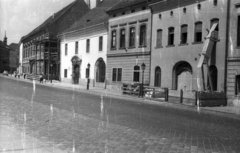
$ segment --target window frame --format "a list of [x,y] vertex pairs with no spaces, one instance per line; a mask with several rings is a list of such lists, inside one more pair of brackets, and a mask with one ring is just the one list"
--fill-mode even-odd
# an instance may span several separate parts
[[[174,36],[175,28],[173,27],[169,27],[168,30],[168,46],[174,46]],[[173,29],[173,30],[172,34],[171,31],[169,30]],[[170,41],[171,40],[173,41]]]
[[[156,39],[156,48],[157,48],[164,46],[162,45],[162,40],[163,30],[161,29],[157,29],[157,31],[156,36],[157,34]],[[161,32],[161,35],[159,35],[159,32]],[[160,39],[161,41],[159,41]]]
[[69,55],[68,54],[68,44],[66,42],[65,47],[65,56]]
[[103,51],[103,36],[100,36],[99,39],[99,51]]
[[[122,69],[123,68],[112,68],[112,82],[122,82],[122,71],[123,73]],[[114,78],[114,70],[116,70],[116,74]],[[120,71],[118,70],[121,70],[121,75],[119,75],[120,73],[119,74]]]
[[239,49],[240,47],[240,14],[238,15],[237,26],[237,36],[236,45]]
[[87,39],[86,42],[86,53],[90,53],[90,39]]
[[79,44],[77,40],[75,43],[75,53],[77,56],[78,52],[78,44]]
[[[143,24],[139,25],[139,47],[146,47],[147,45],[147,24]],[[141,32],[142,29],[140,28],[145,27],[145,32],[144,30],[142,34],[142,30]]]
[[[133,68],[133,82],[139,82],[140,82],[141,70],[141,69],[139,65],[135,65]],[[138,75],[138,77],[138,81],[135,80],[136,77],[137,79],[137,77],[134,76],[137,75]],[[134,68],[137,68],[138,66],[138,70]]]
[[[195,27],[194,32],[194,43],[201,43],[203,39],[202,38],[203,35],[202,34],[203,25],[202,21],[197,21],[199,22],[195,22],[195,26],[194,29]],[[197,29],[197,25],[200,25],[201,23],[201,31],[200,33]],[[197,36],[201,33],[201,38],[201,40],[198,40],[199,37],[200,39],[200,37]]]
[[[121,28],[119,31],[119,48],[125,48],[126,46],[126,29],[125,28]],[[122,31],[124,31],[124,35],[122,35]]]
[[[129,47],[132,48],[136,47],[136,27],[135,26],[131,26],[130,28],[129,26]],[[134,29],[133,38],[132,36],[131,29]]]
[[[183,24],[182,26],[181,24],[181,29],[180,33],[181,31],[180,38],[180,44],[182,45],[183,44],[187,44],[188,38],[188,25],[187,24]],[[184,28],[186,27],[186,33],[184,29]]]
[[[117,30],[115,29],[114,28],[111,32],[111,49],[116,49],[117,47]],[[112,34],[115,33],[115,36]],[[115,42],[115,45],[112,44]],[[115,38],[115,39],[114,40],[114,38]]]

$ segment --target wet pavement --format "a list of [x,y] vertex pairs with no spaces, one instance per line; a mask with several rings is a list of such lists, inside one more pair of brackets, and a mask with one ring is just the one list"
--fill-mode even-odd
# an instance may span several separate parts
[[[51,152],[99,152],[115,152],[130,152],[134,153],[141,152],[149,152],[164,153],[171,152],[175,153],[190,152],[223,152],[227,153],[236,152],[240,152],[240,121],[239,116],[202,111],[191,107],[177,107],[179,106],[163,103],[159,103],[159,105],[150,105],[136,102],[136,100],[130,100],[113,97],[103,94],[94,94],[77,90],[73,88],[71,90],[59,89],[32,83],[18,81],[0,77],[0,107],[1,131],[16,133],[16,136],[23,142],[30,142],[31,138],[35,143],[30,143],[26,149],[20,145],[16,148],[26,152],[30,149],[35,149],[35,153],[44,150]],[[4,148],[10,149],[3,144],[5,137],[0,137],[0,152],[4,152]],[[10,135],[9,144],[15,144]]]

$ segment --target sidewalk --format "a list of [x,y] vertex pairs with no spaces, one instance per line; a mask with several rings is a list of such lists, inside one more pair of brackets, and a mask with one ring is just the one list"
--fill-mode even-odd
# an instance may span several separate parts
[[[146,99],[125,95],[123,95],[121,91],[117,90],[103,89],[104,88],[94,87],[89,86],[89,90],[86,90],[86,86],[82,85],[75,85],[67,83],[57,81],[53,80],[52,83],[48,82],[42,84],[44,85],[53,86],[58,88],[62,88],[76,90],[80,90],[86,92],[97,93],[103,95],[116,96],[121,98],[130,99],[134,99],[138,101],[139,102],[155,104],[164,103],[168,103],[175,104],[174,102],[164,102],[162,99],[161,101],[156,99],[157,100],[151,99],[152,100]],[[199,109],[209,111],[217,112],[221,113],[225,113],[233,115],[240,116],[240,107],[224,106],[220,107],[201,107],[197,109]],[[31,80],[23,79],[22,75],[20,78],[20,80],[31,82]],[[184,107],[188,105],[176,104],[177,106],[182,106]],[[191,107],[196,109],[198,107]],[[37,80],[36,83],[40,84]],[[12,78],[17,79],[17,78],[12,77]]]

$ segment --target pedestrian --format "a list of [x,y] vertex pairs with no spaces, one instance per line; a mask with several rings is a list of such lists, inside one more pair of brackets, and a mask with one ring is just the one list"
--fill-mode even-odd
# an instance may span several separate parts
[[26,76],[26,73],[24,73],[24,80]]
[[43,83],[43,75],[41,73],[40,78],[40,83]]

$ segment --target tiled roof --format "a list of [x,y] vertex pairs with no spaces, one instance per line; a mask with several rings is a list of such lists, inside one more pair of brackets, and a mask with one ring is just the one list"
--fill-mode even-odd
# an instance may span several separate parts
[[88,12],[81,18],[71,26],[68,30],[64,31],[64,33],[73,31],[81,29],[92,26],[102,23],[107,22],[109,18],[107,14],[106,15],[106,10],[107,10],[120,1],[118,0],[107,0],[102,3],[99,3],[97,7],[95,8],[94,8]]
[[[32,31],[28,34],[26,36],[22,37],[22,41],[23,40],[34,34],[35,34],[40,31],[42,30],[54,22],[60,17],[78,1],[82,1],[84,5],[81,6],[83,7],[87,7],[86,3],[82,0],[75,0],[75,1],[71,3],[59,11],[55,13],[46,20],[39,26]],[[86,10],[85,8],[82,10]],[[83,8],[78,8],[81,9]]]
[[111,8],[106,11],[109,12],[120,9],[127,7],[136,5],[140,3],[146,2],[147,4],[147,0],[119,0],[119,3],[118,3]]

